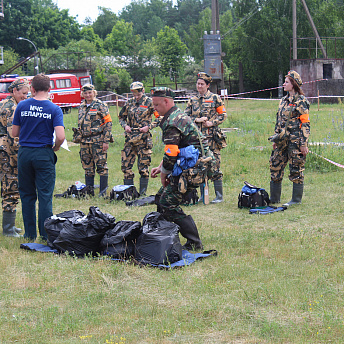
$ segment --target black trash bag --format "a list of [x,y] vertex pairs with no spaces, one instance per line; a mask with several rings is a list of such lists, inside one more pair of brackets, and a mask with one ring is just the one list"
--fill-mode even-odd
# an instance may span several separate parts
[[52,248],[58,248],[53,244],[55,240],[56,240],[60,233],[63,228],[64,223],[72,218],[81,218],[85,217],[85,215],[82,211],[78,210],[70,210],[52,216],[48,218],[44,221],[44,227],[47,233],[48,238],[47,239],[47,244]]
[[107,231],[115,226],[115,217],[109,214],[105,214],[100,211],[98,207],[90,206],[89,213],[86,217],[80,218],[72,218],[65,222],[61,231],[57,239],[52,244],[62,251],[68,251],[70,255],[83,256],[91,253],[93,254],[100,253],[100,243],[106,231]]
[[141,263],[155,265],[173,263],[182,259],[182,248],[178,234],[179,228],[177,224],[167,221],[159,212],[151,212],[144,217],[142,228],[142,233],[138,238],[136,243],[135,256],[136,260]]
[[114,228],[107,231],[101,241],[100,248],[103,254],[110,255],[117,259],[127,259],[135,254],[136,239],[141,233],[141,223],[137,221],[120,221],[116,223]]

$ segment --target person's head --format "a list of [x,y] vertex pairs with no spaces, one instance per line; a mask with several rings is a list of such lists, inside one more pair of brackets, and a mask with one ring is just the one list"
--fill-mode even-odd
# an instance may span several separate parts
[[136,101],[140,100],[144,93],[144,88],[142,83],[137,81],[135,81],[130,85],[130,89],[133,95],[133,96],[136,100]]
[[41,74],[36,74],[38,75],[34,76],[31,82],[31,86],[35,91],[36,92],[49,92],[50,88],[50,79],[47,75]]
[[197,78],[196,87],[198,92],[202,95],[203,95],[208,91],[210,84],[213,78],[206,73],[204,72],[200,72],[197,74]]
[[17,103],[21,101],[26,99],[29,91],[30,90],[30,86],[28,80],[25,78],[16,78],[18,79],[14,80],[8,88],[8,90],[13,96]]
[[166,114],[174,105],[174,100],[175,94],[170,88],[166,87],[156,87],[151,89],[151,94],[154,110],[158,112],[160,116],[162,116]]
[[96,97],[97,96],[97,92],[94,88],[94,85],[88,83],[88,84],[83,85],[81,89],[81,96],[85,98],[86,102],[86,103],[90,104]]
[[302,84],[302,80],[299,74],[295,71],[292,70],[288,72],[288,73],[285,77],[285,81],[283,85],[284,91],[291,93],[297,93],[303,95],[305,95],[304,94],[301,88]]

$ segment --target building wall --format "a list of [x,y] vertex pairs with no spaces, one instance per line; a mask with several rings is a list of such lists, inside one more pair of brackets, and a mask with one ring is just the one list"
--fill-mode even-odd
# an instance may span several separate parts
[[[302,78],[303,84],[302,88],[305,94],[311,101],[316,99],[311,97],[318,97],[318,90],[320,96],[340,96],[344,96],[344,60],[334,59],[310,59],[308,60],[291,60],[290,64],[290,68],[298,72]],[[327,97],[325,98],[321,98],[321,102],[338,102],[338,97],[330,98],[332,97]],[[326,68],[327,70],[327,80],[325,80],[314,82],[316,80],[320,80],[326,78]]]

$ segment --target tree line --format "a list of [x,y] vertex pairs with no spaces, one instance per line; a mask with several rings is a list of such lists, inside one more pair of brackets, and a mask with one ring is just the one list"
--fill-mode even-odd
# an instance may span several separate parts
[[[132,80],[139,80],[150,86],[154,77],[157,84],[169,84],[172,88],[176,79],[187,87],[194,87],[195,73],[203,68],[203,33],[211,30],[211,0],[178,0],[176,4],[169,0],[134,0],[117,15],[107,8],[99,7],[99,15],[94,22],[88,17],[82,25],[66,10],[60,10],[52,0],[5,0],[4,5],[4,18],[0,23],[0,43],[4,48],[5,65],[0,66],[0,73],[23,57],[27,57],[33,51],[29,44],[15,39],[20,36],[27,38],[34,42],[40,52],[45,71],[53,69],[51,55],[76,51],[89,51],[92,55],[91,74],[98,90],[112,90],[118,93],[128,92],[128,86]],[[236,92],[239,68],[242,68],[245,91],[278,86],[279,75],[283,75],[289,70],[290,52],[290,43],[292,35],[292,0],[219,0],[220,28],[226,87],[231,87],[230,92]],[[306,0],[311,15],[321,37],[344,37],[344,0]],[[297,4],[297,37],[315,37],[300,0]],[[337,57],[344,58],[344,43],[338,42],[327,47],[329,54],[335,49]],[[315,48],[309,49],[310,42],[315,45],[315,41],[307,41],[309,46],[299,52],[299,58],[315,58]],[[66,61],[61,57],[59,67],[63,68]],[[28,66],[27,73],[32,74],[33,64]]]

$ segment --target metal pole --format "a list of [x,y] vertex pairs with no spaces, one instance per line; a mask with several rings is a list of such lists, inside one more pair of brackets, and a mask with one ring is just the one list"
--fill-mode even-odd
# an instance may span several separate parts
[[34,71],[35,69],[34,73],[35,75],[39,74],[39,69],[37,57],[38,55],[38,51],[35,44],[30,40],[22,37],[18,37],[17,39],[19,40],[23,40],[27,41],[32,44],[35,50],[35,64]]
[[293,0],[292,5],[292,17],[293,23],[293,59],[296,60],[297,58],[297,33],[296,18],[297,14],[296,9],[296,0]]

